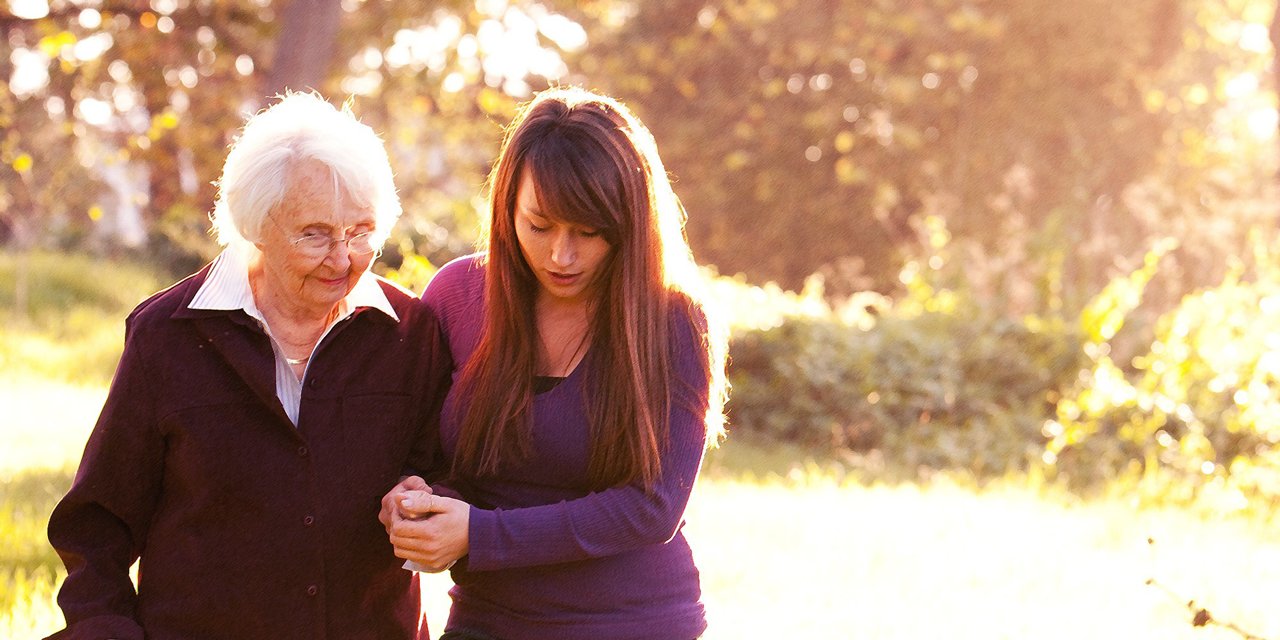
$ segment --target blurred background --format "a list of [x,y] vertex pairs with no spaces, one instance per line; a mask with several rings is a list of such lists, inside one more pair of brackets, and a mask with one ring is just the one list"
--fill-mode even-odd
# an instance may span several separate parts
[[[207,221],[226,148],[246,118],[286,88],[313,89],[351,108],[386,140],[405,212],[376,270],[419,292],[438,266],[473,249],[487,170],[517,104],[551,84],[578,84],[622,98],[650,128],[689,214],[688,239],[732,325],[730,438],[710,454],[689,518],[712,614],[708,637],[1280,637],[1280,547],[1274,534],[1280,507],[1280,236],[1278,232],[1276,0],[584,0],[5,0],[0,22],[0,418],[0,637],[41,637],[62,625],[51,599],[62,569],[42,533],[49,509],[67,486],[120,352],[124,316],[138,301],[216,256]],[[437,633],[447,604],[440,580],[428,596]]]

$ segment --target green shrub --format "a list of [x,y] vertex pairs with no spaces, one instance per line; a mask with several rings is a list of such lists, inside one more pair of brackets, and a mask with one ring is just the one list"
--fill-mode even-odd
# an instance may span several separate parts
[[[1151,345],[1129,363],[1113,363],[1105,345],[1115,331],[1093,335],[1087,346],[1093,362],[1076,389],[1058,404],[1058,421],[1050,426],[1056,435],[1045,453],[1054,470],[1078,485],[1118,472],[1138,476],[1153,484],[1178,486],[1189,500],[1205,492],[1231,498],[1242,509],[1251,500],[1265,508],[1280,508],[1280,253],[1273,247],[1256,250],[1253,266],[1236,265],[1220,286],[1186,296],[1178,307],[1158,320]],[[1115,288],[1139,286],[1145,281],[1132,275],[1112,283]],[[1105,308],[1107,294],[1098,296]]]
[[953,303],[932,311],[904,303],[885,310],[869,329],[852,326],[835,316],[792,318],[777,328],[739,332],[732,344],[730,419],[733,427],[803,444],[861,451],[879,450],[886,462],[904,468],[961,469],[983,478],[1022,468],[1039,459],[1046,440],[1041,428],[1053,414],[1053,401],[1070,383],[1083,363],[1077,337],[1060,322],[1013,321],[984,314],[968,301],[952,296]]

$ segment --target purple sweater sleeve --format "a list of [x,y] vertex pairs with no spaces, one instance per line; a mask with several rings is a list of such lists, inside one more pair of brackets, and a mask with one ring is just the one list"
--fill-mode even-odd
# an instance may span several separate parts
[[709,384],[692,324],[687,322],[672,329],[673,364],[676,370],[671,392],[670,437],[662,459],[662,473],[651,493],[634,484],[617,486],[576,499],[535,507],[489,510],[470,508],[468,570],[487,571],[568,562],[617,554],[650,545],[665,543],[674,537],[683,523],[683,515],[702,461],[706,440],[705,416]]

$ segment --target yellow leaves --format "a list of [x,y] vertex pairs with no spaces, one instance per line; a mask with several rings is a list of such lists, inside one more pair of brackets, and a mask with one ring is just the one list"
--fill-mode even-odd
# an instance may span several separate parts
[[866,182],[869,177],[868,172],[862,167],[850,156],[843,156],[835,161],[835,171],[837,179],[844,184],[860,184]]
[[77,43],[77,39],[75,35],[68,31],[62,31],[55,34],[46,36],[39,41],[38,47],[48,58],[55,58],[59,56],[64,47],[72,47]]
[[410,242],[404,241],[400,246],[403,256],[403,261],[398,269],[389,270],[382,275],[392,281],[410,290],[420,294],[437,271],[437,267],[432,264],[428,259],[416,253]]
[[1081,314],[1081,327],[1087,340],[1095,344],[1104,343],[1112,339],[1123,325],[1126,318],[1140,303],[1147,284],[1154,275],[1161,258],[1178,245],[1177,241],[1169,237],[1158,242],[1144,257],[1144,265],[1131,273],[1114,279],[1085,307]]
[[856,139],[855,134],[851,131],[842,131],[836,135],[834,143],[835,149],[842,154],[852,152]]
[[748,165],[750,161],[750,157],[748,153],[742,150],[736,150],[725,156],[723,163],[725,168],[729,171],[736,171],[740,170]]
[[1211,95],[1209,89],[1203,84],[1197,83],[1186,88],[1184,92],[1184,99],[1189,105],[1196,106],[1201,106],[1207,103]]
[[939,251],[946,247],[950,242],[952,237],[945,224],[945,220],[941,216],[932,215],[925,217],[924,225],[927,232],[929,245],[932,250]]
[[763,97],[765,100],[776,98],[787,93],[786,84],[785,80],[774,78],[764,83],[760,88]]
[[145,137],[139,140],[140,144],[146,144],[146,141],[151,141],[158,140],[164,133],[176,129],[180,121],[178,114],[171,107],[152,117],[151,125]]
[[[1271,455],[1273,473],[1280,436],[1280,339],[1276,331],[1280,296],[1280,266],[1261,259],[1252,268],[1252,281],[1241,267],[1232,268],[1217,287],[1185,297],[1176,309],[1158,320],[1149,350],[1133,359],[1133,369],[1124,372],[1106,354],[1105,343],[1086,350],[1094,361],[1093,369],[1082,373],[1076,392],[1057,403],[1062,435],[1054,434],[1044,457],[1050,464],[1063,447],[1074,446],[1072,434],[1116,440],[1145,458],[1144,470],[1172,471],[1201,490],[1218,486],[1229,492],[1252,494],[1258,488],[1248,466]],[[1098,298],[1112,297],[1108,314],[1129,301],[1115,299],[1134,296],[1173,243],[1166,240],[1147,254],[1142,268],[1113,282]],[[1091,456],[1107,455],[1109,445],[1077,440]],[[1091,303],[1086,315],[1092,314],[1094,324],[1103,325],[1099,307]],[[1225,484],[1203,485],[1204,478],[1225,479]],[[1232,500],[1242,505],[1238,494]]]
[[1145,92],[1143,96],[1144,105],[1150,113],[1158,113],[1164,108],[1167,98],[1164,92],[1158,89],[1152,89]]
[[1274,3],[1266,2],[1250,1],[1252,2],[1245,2],[1241,8],[1241,18],[1245,23],[1266,24],[1270,24],[1274,13]]
[[156,117],[155,125],[163,129],[171,130],[177,127],[178,123],[178,116],[173,110],[167,109]]
[[686,78],[678,78],[675,83],[676,84],[676,88],[683,97],[687,99],[693,99],[697,97],[698,91],[697,86],[692,82]]
[[504,93],[487,86],[481,89],[477,98],[477,103],[484,112],[491,115],[500,116],[504,119],[508,118],[513,114],[515,104],[513,100]]
[[26,153],[21,153],[15,158],[11,164],[12,167],[17,173],[25,175],[32,169],[33,163],[32,157]]
[[777,19],[779,15],[779,9],[773,2],[767,2],[763,3],[759,3],[753,7],[755,10],[755,19],[762,23],[766,23],[771,22]]
[[657,46],[651,43],[643,43],[638,45],[634,48],[633,53],[640,64],[645,65],[649,65],[655,62],[659,56],[659,52]]

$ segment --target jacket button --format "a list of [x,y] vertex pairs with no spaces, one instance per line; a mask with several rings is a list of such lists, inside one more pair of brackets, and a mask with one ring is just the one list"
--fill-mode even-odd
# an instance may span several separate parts
[[297,450],[298,456],[304,458],[308,456],[309,452],[308,448],[305,446],[300,446]]
[[317,379],[313,377],[308,382],[309,388],[313,389],[317,389],[319,385]]
[[304,517],[303,522],[305,526],[312,526],[314,523],[314,517],[309,515]]
[[315,585],[309,585],[306,590],[307,595],[312,596],[317,595],[318,591],[318,587]]

